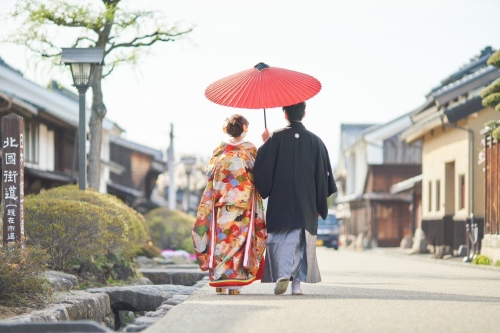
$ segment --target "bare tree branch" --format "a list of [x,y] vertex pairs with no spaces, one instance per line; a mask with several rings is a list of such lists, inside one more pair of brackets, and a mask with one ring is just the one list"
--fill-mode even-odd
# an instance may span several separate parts
[[120,48],[127,48],[131,47],[136,48],[138,47],[149,46],[157,42],[163,42],[174,41],[176,38],[186,34],[192,31],[192,28],[188,28],[190,29],[177,33],[173,34],[161,32],[158,31],[154,33],[134,38],[132,41],[123,43],[115,44],[113,43],[109,49],[105,53],[106,55],[115,49]]
[[106,73],[102,75],[102,77],[103,79],[110,75],[113,71],[118,63],[113,63],[111,69]]
[[10,42],[26,46],[36,61],[30,61],[31,65],[35,67],[43,60],[52,60],[52,65],[59,66],[60,44],[68,44],[74,47],[96,46],[105,48],[105,68],[99,65],[99,70],[94,73],[95,77],[92,87],[92,110],[89,124],[90,132],[90,150],[88,156],[88,181],[91,188],[99,189],[101,145],[102,137],[102,121],[107,111],[103,98],[102,85],[102,79],[112,74],[116,68],[123,64],[136,65],[138,60],[150,46],[158,42],[167,42],[179,40],[192,31],[192,27],[186,27],[182,24],[169,22],[161,12],[128,10],[118,6],[121,0],[97,0],[91,1],[71,0],[16,0],[15,10],[11,13],[10,18],[21,21],[20,27],[9,36]]
[[85,36],[81,36],[80,38],[79,36],[73,46],[74,47],[78,47],[78,46],[81,41],[86,40],[91,42],[95,45],[97,42],[94,40],[90,38]]

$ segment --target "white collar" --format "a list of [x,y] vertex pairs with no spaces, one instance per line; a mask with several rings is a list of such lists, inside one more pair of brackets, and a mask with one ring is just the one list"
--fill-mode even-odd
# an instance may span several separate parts
[[235,146],[239,145],[245,142],[247,142],[243,139],[238,142],[234,143],[233,143],[229,141],[228,144]]

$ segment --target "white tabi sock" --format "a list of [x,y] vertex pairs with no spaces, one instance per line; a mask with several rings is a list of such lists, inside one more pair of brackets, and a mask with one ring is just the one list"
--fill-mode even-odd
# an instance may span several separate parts
[[301,292],[300,283],[302,283],[298,280],[297,279],[293,279],[292,284],[292,293],[299,293]]

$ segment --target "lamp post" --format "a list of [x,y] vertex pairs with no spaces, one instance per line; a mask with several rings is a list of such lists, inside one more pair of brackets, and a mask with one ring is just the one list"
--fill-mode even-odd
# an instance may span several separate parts
[[189,214],[190,204],[190,175],[192,171],[193,167],[196,162],[196,158],[194,157],[182,157],[181,160],[185,167],[185,171],[187,176],[187,208],[186,210]]
[[79,126],[78,130],[79,136],[78,140],[79,146],[79,190],[86,190],[86,135],[85,98],[86,92],[91,83],[93,73],[96,65],[101,65],[104,57],[104,48],[62,48],[61,63],[63,63],[70,66],[74,85],[77,89],[79,94]]

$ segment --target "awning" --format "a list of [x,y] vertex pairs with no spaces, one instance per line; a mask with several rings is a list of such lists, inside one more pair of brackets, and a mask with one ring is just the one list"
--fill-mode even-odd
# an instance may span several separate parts
[[31,176],[48,180],[61,182],[66,183],[72,183],[77,178],[73,178],[69,175],[63,173],[48,171],[41,170],[28,167],[25,167],[25,174]]
[[108,161],[101,159],[101,163],[106,165],[109,167],[110,171],[118,175],[121,175],[126,169],[125,167],[113,161]]
[[131,195],[135,197],[145,197],[144,193],[141,191],[121,185],[115,183],[111,181],[108,181],[107,186],[113,189],[128,195]]
[[482,104],[482,100],[480,96],[476,96],[462,103],[452,107],[444,111],[445,114],[448,119],[449,123],[453,123],[485,108]]
[[374,192],[370,193],[368,193],[363,195],[363,199],[369,200],[384,201],[395,201],[412,202],[412,196],[410,193],[406,194],[406,193],[395,194],[384,192],[380,193]]
[[38,111],[37,108],[32,105],[25,102],[16,97],[15,97],[3,92],[0,92],[0,97],[9,103],[9,105],[14,105],[25,110],[34,115],[38,115]]
[[337,197],[335,201],[337,204],[341,204],[356,201],[362,199],[362,195],[356,194],[357,193],[353,193],[348,195],[340,197]]
[[397,183],[392,186],[391,185],[390,193],[395,194],[403,192],[411,189],[414,188],[417,183],[421,183],[423,179],[423,174],[416,176],[405,180],[401,182]]
[[163,162],[153,161],[151,165],[151,169],[157,172],[160,174],[166,171],[167,169],[167,167],[166,163]]
[[439,112],[435,112],[428,117],[414,124],[402,132],[398,137],[401,140],[405,140],[406,142],[410,142],[414,141],[418,139],[426,133],[431,130],[439,126],[442,126],[442,123]]

